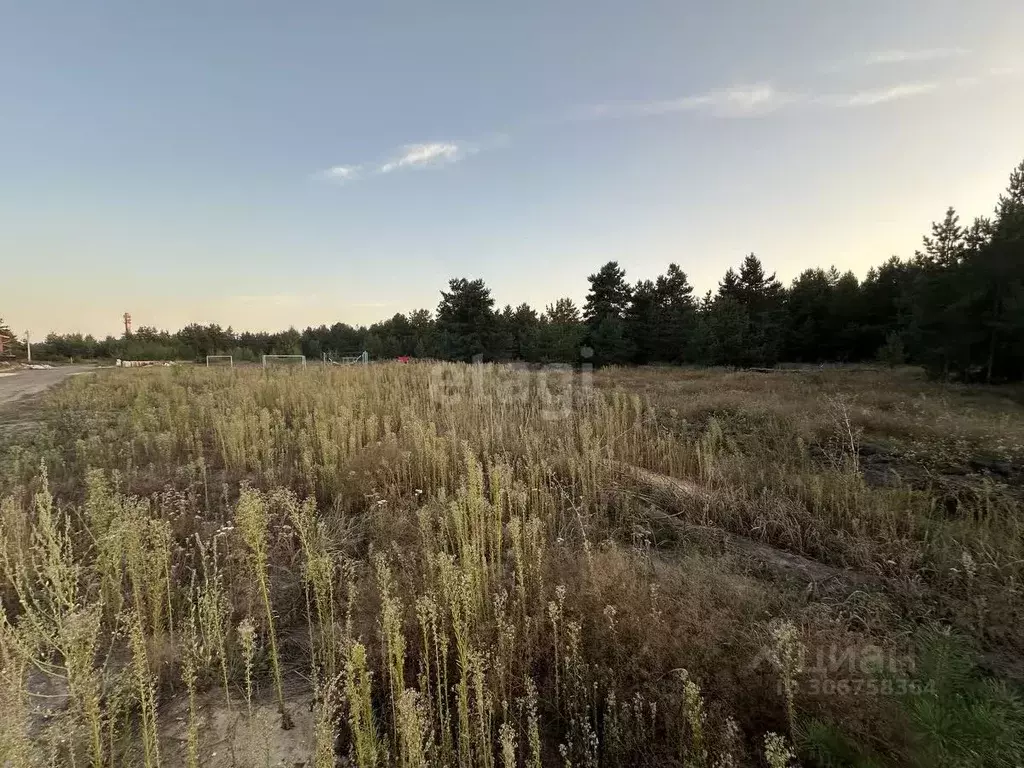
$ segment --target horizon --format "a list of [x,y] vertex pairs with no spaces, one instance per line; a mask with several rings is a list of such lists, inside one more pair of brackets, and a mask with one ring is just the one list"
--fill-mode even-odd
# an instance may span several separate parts
[[633,284],[678,263],[700,297],[751,251],[786,285],[804,269],[831,266],[863,276],[893,255],[908,259],[951,204],[965,223],[989,213],[1022,155],[1017,132],[1024,116],[1024,58],[1015,42],[1024,34],[1024,8],[1010,0],[930,4],[873,0],[850,8],[790,0],[771,5],[732,0],[710,9],[652,3],[628,10],[611,3],[521,4],[514,9],[486,9],[450,3],[428,9],[409,3],[349,11],[318,1],[295,12],[265,2],[183,3],[143,11],[123,0],[92,10],[61,0],[12,9],[0,34],[0,75],[6,88],[0,250],[11,291],[0,311],[13,332],[42,340],[49,332],[119,336],[125,310],[136,325],[173,331],[194,322],[261,332],[343,323],[361,327],[421,308],[434,311],[450,277],[482,278],[499,307],[526,302],[539,312],[564,295],[582,307],[588,275],[617,260]]

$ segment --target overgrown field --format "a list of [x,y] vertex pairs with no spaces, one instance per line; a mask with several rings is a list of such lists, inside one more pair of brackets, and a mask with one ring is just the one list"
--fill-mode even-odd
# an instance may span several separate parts
[[39,425],[0,436],[0,765],[153,766],[508,766],[975,765],[1018,766],[1024,750],[1024,602],[1024,418],[1020,391],[928,385],[911,370],[753,373],[643,369],[538,373],[493,366],[385,364],[309,370],[185,369],[107,371],[70,379],[33,406]]

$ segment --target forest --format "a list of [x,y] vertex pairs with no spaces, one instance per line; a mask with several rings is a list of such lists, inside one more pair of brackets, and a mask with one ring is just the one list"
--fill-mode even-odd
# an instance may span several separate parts
[[261,354],[303,354],[309,357],[350,355],[366,350],[373,360],[407,356],[430,359],[618,364],[682,364],[769,368],[781,362],[811,363],[877,361],[893,365],[908,363],[920,365],[937,378],[993,382],[1024,379],[1024,161],[1013,172],[991,215],[963,224],[952,206],[923,239],[922,248],[909,258],[893,257],[868,271],[864,279],[835,268],[808,268],[785,287],[753,252],[724,274],[716,289],[698,297],[681,266],[672,263],[658,278],[630,283],[624,269],[613,260],[588,277],[589,289],[583,308],[568,298],[559,298],[541,312],[526,304],[497,308],[487,285],[480,279],[452,278],[435,311],[420,309],[363,327],[339,324],[278,332],[239,332],[216,325],[190,325],[174,333],[143,326],[121,338],[52,334],[32,348],[36,359],[201,359],[210,354],[233,354],[236,360],[257,360]]

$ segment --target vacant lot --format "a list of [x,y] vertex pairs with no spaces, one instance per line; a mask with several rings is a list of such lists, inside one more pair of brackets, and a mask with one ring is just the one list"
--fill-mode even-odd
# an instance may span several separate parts
[[1024,715],[1016,687],[1024,677],[1024,520],[1024,427],[1020,391],[930,385],[913,370],[743,373],[615,368],[592,374],[532,373],[491,366],[398,364],[323,370],[119,370],[68,380],[37,403],[39,428],[7,436],[0,450],[0,583],[6,620],[0,629],[0,763],[84,765],[614,766],[619,765],[1016,765],[1024,745]]

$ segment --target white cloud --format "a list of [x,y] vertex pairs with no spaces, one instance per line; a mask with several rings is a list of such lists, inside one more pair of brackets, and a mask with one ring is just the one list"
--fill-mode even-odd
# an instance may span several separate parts
[[361,166],[341,165],[336,165],[314,174],[314,178],[342,184],[356,180],[360,177]]
[[380,173],[390,173],[397,170],[408,168],[434,167],[455,162],[467,154],[467,148],[453,142],[435,142],[405,145],[402,149],[401,153],[383,164],[378,169]]
[[970,51],[957,47],[950,48],[940,48],[909,50],[899,49],[873,52],[865,55],[860,62],[866,66],[909,63],[931,61],[957,57],[965,55]]
[[821,68],[824,73],[835,73],[872,67],[930,62],[961,57],[971,53],[967,49],[956,47],[946,47],[944,48],[910,49],[891,49],[874,51],[855,55],[826,65]]
[[313,178],[343,184],[363,178],[368,174],[386,174],[405,169],[437,167],[456,162],[480,150],[480,146],[457,142],[429,142],[403,145],[388,160],[371,164],[351,165],[337,165],[315,173]]
[[868,107],[953,89],[966,89],[981,86],[993,78],[1018,75],[1018,71],[1011,68],[993,69],[978,75],[966,75],[944,80],[901,83],[878,89],[866,90],[842,95],[824,96],[817,99],[818,103],[838,107]]
[[[926,95],[945,89],[977,86],[997,74],[995,69],[984,76],[965,76],[947,80],[898,83],[873,89],[834,94],[806,92],[781,91],[768,84],[737,86],[674,99],[630,102],[615,102],[585,107],[574,111],[564,118],[570,121],[636,118],[694,112],[703,112],[719,117],[755,117],[769,114],[784,108],[800,105],[816,105],[820,107],[847,108],[869,107]],[[1014,69],[997,70],[999,74],[1016,74]]]
[[912,83],[898,84],[880,89],[866,90],[843,95],[822,98],[823,102],[832,106],[847,107],[867,107],[931,93],[939,89],[942,84],[935,82]]
[[1024,69],[1024,65],[1019,61],[1006,62],[998,66],[993,66],[988,69],[987,75],[994,78],[1019,75]]
[[[1020,75],[1024,68],[1024,64],[1014,61],[994,66],[979,74],[929,81],[906,82],[846,93],[780,90],[768,82],[735,85],[671,99],[610,102],[579,107],[564,113],[526,122],[521,127],[534,129],[566,123],[650,117],[688,113],[699,113],[721,118],[747,118],[767,115],[789,107],[850,108],[870,107],[927,95],[942,90],[979,86],[991,78]],[[472,143],[457,141],[440,141],[409,144],[400,147],[386,160],[354,165],[337,165],[314,174],[314,178],[343,184],[369,176],[388,174],[407,169],[435,168],[455,163],[475,153],[507,145],[510,139],[506,133],[497,133]],[[966,54],[967,50],[959,48],[936,48],[917,50],[890,50],[868,54],[857,59],[858,66],[932,60]]]
[[778,92],[770,83],[735,86],[674,99],[637,102],[616,102],[586,107],[572,114],[569,119],[596,119],[656,116],[686,112],[701,111],[724,117],[743,117],[764,114],[775,110],[784,105],[800,100],[800,95]]

